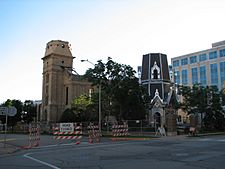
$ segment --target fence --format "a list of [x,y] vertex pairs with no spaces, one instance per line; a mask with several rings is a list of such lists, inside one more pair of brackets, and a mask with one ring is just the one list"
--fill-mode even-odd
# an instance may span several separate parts
[[[125,122],[127,122],[128,126],[129,135],[135,135],[142,136],[151,135],[155,135],[156,128],[150,126],[147,120],[129,120]],[[105,136],[112,136],[112,126],[115,124],[120,124],[124,122],[111,122],[103,121],[101,127],[101,134]],[[54,127],[56,127],[56,124],[54,123],[46,124],[48,123],[40,123],[40,133],[48,134],[52,134],[53,132]],[[14,132],[17,133],[28,133],[29,131],[29,125],[27,124],[19,124],[14,127]],[[82,135],[88,136],[88,127],[90,122],[82,122]],[[93,122],[94,124],[98,124],[98,122]]]
[[[142,136],[155,135],[156,130],[155,127],[151,127],[151,125],[149,125],[149,122],[145,120],[128,120],[124,122],[126,122],[128,126],[129,135],[135,135]],[[102,134],[105,135],[112,135],[112,126],[115,124],[123,124],[123,122],[119,122],[109,123],[105,122],[103,123],[102,124]]]

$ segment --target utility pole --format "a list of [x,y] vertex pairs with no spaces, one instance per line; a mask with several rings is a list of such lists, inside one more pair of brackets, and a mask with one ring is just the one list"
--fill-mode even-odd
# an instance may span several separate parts
[[[99,109],[98,107],[99,111],[99,123],[98,121],[99,125],[98,123],[99,127],[99,131],[101,134],[101,81],[99,81],[99,87],[98,85],[99,89],[99,99],[98,97],[99,105]],[[81,60],[81,62],[87,62],[93,65],[94,66],[96,65],[87,59],[85,60]]]

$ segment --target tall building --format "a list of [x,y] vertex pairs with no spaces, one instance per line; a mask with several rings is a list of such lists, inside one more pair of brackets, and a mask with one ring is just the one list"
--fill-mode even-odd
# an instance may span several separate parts
[[149,124],[156,127],[165,126],[167,126],[168,131],[168,135],[176,135],[176,117],[177,117],[176,113],[173,109],[173,106],[177,100],[176,95],[174,91],[170,80],[169,69],[167,60],[167,56],[165,54],[157,53],[151,53],[149,54],[143,55],[141,75],[141,83],[148,91],[151,101],[150,100],[149,111]]
[[225,41],[220,41],[222,42],[217,42],[212,44],[212,48],[192,53],[177,57],[172,58],[171,60],[173,73],[174,73],[174,82],[177,84],[183,85],[192,86],[195,84],[199,84],[202,86],[217,86],[219,90],[223,89],[225,86],[224,87],[225,77]]
[[42,99],[42,103],[41,112],[38,120],[45,122],[58,122],[63,112],[66,108],[70,108],[71,102],[74,98],[83,94],[88,94],[93,89],[90,83],[82,79],[78,74],[74,73],[73,65],[73,61],[74,57],[73,57],[70,49],[70,45],[68,42],[59,40],[53,40],[48,42],[46,48],[44,57],[42,58],[43,62],[43,70]]

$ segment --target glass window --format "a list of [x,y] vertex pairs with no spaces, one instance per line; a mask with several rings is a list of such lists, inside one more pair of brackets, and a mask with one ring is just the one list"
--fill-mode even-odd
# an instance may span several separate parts
[[201,66],[200,69],[200,82],[201,86],[206,86],[206,67],[205,66]]
[[207,56],[206,53],[201,54],[199,56],[199,60],[200,62],[203,61],[207,60]]
[[188,83],[188,74],[187,70],[182,70],[182,83],[183,85],[187,85]]
[[180,84],[180,72],[178,71],[176,71],[174,75],[174,79],[176,84]]
[[220,55],[220,57],[225,57],[225,49],[223,49],[219,51]]
[[195,68],[190,69],[192,70],[192,83],[193,85],[198,83],[198,70],[199,69]]
[[225,62],[221,62],[220,65],[220,75],[221,81],[221,85],[224,89],[225,85],[224,87],[225,77]]
[[198,62],[197,61],[197,56],[191,56],[190,59],[190,64]]
[[217,63],[212,64],[210,65],[211,77],[211,85],[217,85],[218,83],[218,76]]
[[213,59],[217,58],[217,51],[211,51],[213,52],[209,52],[209,59]]
[[173,67],[178,67],[179,65],[179,60],[175,60],[174,62],[173,60]]
[[181,59],[181,65],[187,65],[188,63],[188,58],[183,58],[185,59]]

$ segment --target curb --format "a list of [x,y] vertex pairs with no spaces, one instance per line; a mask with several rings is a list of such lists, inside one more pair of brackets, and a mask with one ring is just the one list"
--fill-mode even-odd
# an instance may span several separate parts
[[217,133],[206,133],[196,134],[195,136],[187,135],[187,137],[198,137],[211,136],[224,135],[225,135],[225,132],[219,132]]
[[134,141],[138,141],[151,140],[155,138],[131,138],[127,137],[129,138],[110,138],[111,141],[130,141],[130,140]]

